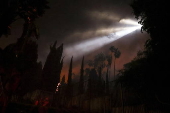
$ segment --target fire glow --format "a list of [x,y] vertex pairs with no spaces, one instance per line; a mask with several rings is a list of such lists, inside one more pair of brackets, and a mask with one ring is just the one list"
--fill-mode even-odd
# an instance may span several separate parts
[[126,26],[128,25],[131,27],[115,28],[120,30],[115,32],[114,32],[107,35],[108,36],[98,37],[91,39],[75,44],[68,47],[64,50],[65,52],[66,57],[68,55],[74,55],[72,54],[76,53],[76,57],[75,55],[74,58],[80,57],[95,50],[104,46],[110,43],[111,43],[116,40],[122,38],[122,37],[131,33],[135,31],[136,30],[141,28],[141,25],[140,25],[136,22],[129,19],[125,20],[127,19],[123,19],[118,22],[121,24],[125,24]]

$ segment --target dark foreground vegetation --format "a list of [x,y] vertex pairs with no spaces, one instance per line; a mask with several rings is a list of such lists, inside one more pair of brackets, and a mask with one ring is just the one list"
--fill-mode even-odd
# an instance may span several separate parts
[[[170,95],[169,88],[170,84],[169,79],[170,74],[169,69],[170,60],[169,49],[169,3],[165,0],[134,0],[131,5],[134,15],[142,26],[142,31],[146,32],[150,35],[150,39],[146,41],[144,50],[138,52],[136,57],[130,62],[124,65],[124,68],[115,76],[115,71],[116,59],[120,57],[121,53],[118,49],[113,46],[109,49],[113,52],[111,56],[107,55],[107,56],[102,53],[96,55],[94,59],[88,62],[90,68],[84,69],[84,56],[80,68],[79,82],[75,83],[72,79],[73,72],[72,74],[73,57],[71,58],[67,84],[65,81],[65,75],[60,82],[60,76],[64,60],[62,56],[63,50],[63,44],[56,48],[57,41],[50,48],[50,52],[47,58],[44,66],[42,66],[41,62],[37,62],[38,55],[37,52],[38,45],[32,38],[34,37],[38,39],[39,35],[37,27],[35,24],[35,19],[43,15],[44,11],[48,8],[46,0],[42,0],[38,2],[40,0],[25,0],[21,1],[13,0],[3,0],[0,9],[0,36],[5,35],[10,35],[10,24],[18,17],[22,18],[24,21],[22,36],[18,38],[17,42],[9,45],[3,49],[0,49],[0,112],[5,113],[77,113],[81,112],[102,113],[106,112],[109,113],[124,113],[128,112],[133,113],[170,113]],[[112,57],[114,57],[113,61],[114,71],[114,81],[109,81],[109,73],[112,62]],[[105,68],[106,73],[103,72]]]
[[70,108],[58,107],[47,107],[37,106],[29,104],[17,103],[9,103],[7,107],[6,108],[6,112],[4,113],[86,113],[85,111],[81,111],[83,110],[75,107]]

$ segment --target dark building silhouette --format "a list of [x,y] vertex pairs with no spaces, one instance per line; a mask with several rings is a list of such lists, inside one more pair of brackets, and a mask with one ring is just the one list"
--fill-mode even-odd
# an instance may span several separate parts
[[43,79],[42,83],[43,81],[43,90],[51,92],[55,92],[57,85],[60,81],[60,75],[63,64],[62,54],[63,52],[63,44],[61,44],[57,49],[56,47],[56,43],[58,42],[55,42],[53,46],[50,46],[50,52],[47,57],[43,70],[42,75]]

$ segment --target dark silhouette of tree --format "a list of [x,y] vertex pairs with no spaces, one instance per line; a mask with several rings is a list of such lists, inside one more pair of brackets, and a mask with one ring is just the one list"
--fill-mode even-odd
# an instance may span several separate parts
[[55,92],[57,84],[60,82],[60,76],[63,64],[63,60],[62,56],[63,50],[63,44],[61,44],[57,49],[56,46],[57,41],[56,41],[53,46],[50,47],[50,52],[47,57],[43,70],[42,74],[43,80],[43,89],[47,91],[54,92]]
[[26,44],[24,49],[23,50],[22,54],[18,55],[16,55],[18,59],[17,67],[22,70],[24,70],[30,68],[31,68],[31,67],[35,62],[36,64],[36,62],[38,58],[38,44],[36,42],[30,40],[30,41],[26,43],[28,44]]
[[[133,0],[132,4],[131,2],[131,7],[133,8],[133,12],[135,16],[139,21],[139,22],[142,26],[142,31],[146,31],[156,43],[163,41],[163,42],[166,41],[167,34],[169,34],[169,30],[166,28],[169,28],[169,26],[167,26],[168,21],[169,23],[168,14],[168,10],[170,9],[167,3],[168,3],[167,1],[163,0],[162,1],[158,0],[155,1],[151,0]],[[162,20],[163,18],[163,22]]]
[[87,63],[90,68],[92,68],[90,67],[94,68],[94,61],[92,60],[88,60]]
[[4,104],[4,107],[10,102],[12,98],[10,97],[15,96],[20,97],[17,99],[22,99],[22,96],[27,93],[30,92],[35,91],[35,90],[40,88],[41,78],[42,64],[37,62],[38,55],[37,53],[38,47],[37,43],[31,40],[29,40],[25,46],[22,53],[19,56],[15,54],[16,44],[16,43],[8,45],[6,48],[1,51],[2,54],[0,55],[2,62],[0,62],[0,66],[4,71],[4,76],[0,76],[2,77],[3,90],[4,94],[0,98],[6,98],[3,102],[7,104]]
[[111,68],[112,60],[112,55],[107,55],[106,57],[107,63],[108,61],[107,67]]
[[12,73],[12,71],[8,71],[14,69],[21,73],[22,75],[27,71],[37,64],[37,60],[38,56],[37,52],[38,46],[36,43],[36,42],[30,40],[26,45],[22,54],[22,55],[19,56],[15,55],[15,45],[17,44],[11,44],[4,49],[2,55],[2,59],[3,61],[1,65],[2,65],[2,66],[6,71],[6,75],[4,79],[5,81],[5,78],[10,78],[10,73]]
[[[59,66],[58,74],[61,75],[61,72],[63,67],[63,60],[64,60],[64,57],[61,59],[61,61],[60,61],[60,66]],[[61,83],[59,83],[61,81],[59,80],[58,84],[60,84],[61,85],[62,82],[63,84],[67,84],[65,83],[65,75],[62,77],[62,80]],[[59,78],[60,79],[60,78]]]
[[106,58],[105,54],[101,52],[102,53],[97,54],[94,56],[94,60],[90,60],[87,62],[89,66],[90,67],[94,68],[98,71],[101,69],[99,68],[103,69],[106,65],[105,62]]
[[88,60],[87,63],[89,66],[90,67],[94,68],[98,70],[99,70],[100,66],[102,69],[105,67],[105,62],[106,58],[105,54],[101,52],[101,53],[98,54],[94,56],[94,60]]
[[[89,88],[90,86],[95,87],[97,87],[92,90],[92,94],[96,96],[102,96],[104,94],[105,90],[105,84],[104,80],[102,76],[103,74],[103,70],[106,66],[106,62],[107,56],[103,53],[102,52],[94,56],[94,60],[90,60],[87,62],[90,68],[91,67],[92,67],[90,71],[90,74],[89,71],[87,68],[86,70],[89,74],[88,91],[88,92],[91,91],[91,88]],[[96,77],[94,82],[94,77],[91,78],[91,76],[93,76],[96,74],[94,73],[97,72]],[[95,69],[95,72],[94,71]]]
[[60,94],[60,95],[65,96],[66,87],[65,76],[64,74],[60,83],[61,84],[59,88]]
[[49,3],[45,0],[12,0],[2,0],[0,6],[0,38],[3,35],[10,35],[10,31],[11,29],[10,25],[19,18],[24,20],[25,21],[23,35],[21,36],[23,36],[27,33],[30,35],[31,32],[26,32],[31,30],[29,29],[32,29],[32,33],[34,32],[37,38],[38,35],[37,34],[36,27],[34,23],[34,20],[39,17],[43,15],[46,9],[50,8],[46,5]]
[[[150,0],[133,0],[132,4],[131,2],[131,7],[133,8],[133,12],[135,16],[138,20],[142,27],[141,31],[145,31],[150,35],[150,39],[146,41],[145,46],[145,48],[141,55],[138,54],[138,55],[135,60],[129,63],[125,66],[125,70],[123,70],[123,74],[122,79],[126,84],[128,86],[132,86],[129,88],[135,89],[136,92],[140,91],[142,97],[148,102],[150,101],[149,97],[152,97],[153,100],[149,102],[154,103],[154,100],[162,104],[168,104],[170,103],[169,98],[169,93],[167,90],[169,85],[169,65],[170,61],[168,60],[170,56],[168,52],[169,50],[169,38],[167,37],[169,34],[169,25],[168,12],[169,10],[168,1],[162,0],[163,1],[157,0],[156,1]],[[139,58],[140,55],[141,58]]]
[[73,58],[72,56],[70,63],[69,71],[68,76],[68,86],[72,84],[72,62]]
[[[106,64],[105,63],[106,59],[106,55],[105,54],[101,52],[101,53],[98,54],[94,56],[94,60],[90,60],[89,59],[88,64],[90,67],[94,67],[91,69],[91,71],[95,69],[96,70],[98,75],[97,74],[97,78],[96,76],[97,83],[92,83],[94,82],[90,83],[88,84],[96,84],[97,85],[95,90],[96,92],[94,93],[98,93],[98,96],[100,96],[104,93],[105,89],[104,83],[105,84],[103,79],[102,76],[103,69],[105,68]],[[93,75],[89,75],[89,77],[91,80],[90,76],[91,76]]]
[[112,46],[109,48],[112,53],[114,53],[114,78],[115,76],[115,65],[116,59],[120,57],[121,53],[118,49],[119,48],[115,48],[114,46]]
[[102,77],[102,68],[100,67],[98,71],[98,83],[96,89],[97,87],[97,90],[98,96],[102,96],[104,94],[105,90],[105,83]]
[[[137,95],[140,98],[141,102],[137,102],[144,104],[147,108],[152,106],[160,106],[156,108],[158,109],[161,109],[160,104],[167,105],[169,106],[169,93],[168,93],[165,85],[167,82],[163,79],[162,79],[160,75],[159,75],[155,73],[160,71],[159,70],[155,70],[156,68],[154,65],[156,64],[150,61],[154,60],[149,58],[152,56],[148,56],[147,50],[141,52],[141,51],[137,53],[137,57],[136,57],[130,62],[124,65],[124,68],[118,73],[122,75],[118,78],[118,82],[123,85],[121,86],[130,92],[132,92]],[[165,94],[161,93],[164,92]],[[162,75],[163,77],[164,77],[164,75]],[[162,82],[166,82],[166,83],[164,83]]]
[[20,84],[16,92],[16,95],[20,97],[21,99],[23,95],[24,96],[25,94],[33,92],[33,91],[41,89],[41,87],[42,83],[41,85],[42,78],[41,73],[42,75],[42,64],[40,61],[39,63],[37,62],[36,64],[32,65],[33,66],[29,69],[25,71],[21,78]]
[[91,69],[87,68],[83,71],[85,71],[85,75],[88,76],[90,72],[90,70]]
[[144,58],[136,58],[129,63],[125,64],[123,69],[119,72],[119,74],[121,73],[122,74],[119,78],[118,80],[121,85],[122,83],[122,87],[129,91],[135,92],[140,98],[142,103],[146,105],[151,104],[152,102],[153,106],[155,101],[154,98],[155,87],[154,80],[151,80],[154,78],[152,74],[151,67],[150,68],[151,64],[148,61],[146,57],[142,57]]
[[106,80],[105,85],[106,83],[105,87],[105,90],[106,94],[109,94],[109,69],[107,68],[106,76]]
[[[5,75],[3,78],[3,82],[7,93],[6,94],[10,100],[11,95],[15,92],[19,93],[18,92],[17,88],[22,89],[26,89],[25,90],[29,87],[28,91],[38,87],[31,87],[28,86],[32,84],[38,86],[35,82],[36,80],[40,80],[36,78],[38,77],[32,77],[37,74],[42,72],[40,71],[42,70],[38,67],[40,66],[37,62],[38,55],[37,53],[37,49],[38,45],[33,41],[29,38],[33,36],[35,36],[38,40],[39,36],[38,29],[34,22],[36,18],[37,18],[43,15],[46,9],[48,8],[46,0],[41,0],[39,3],[39,0],[9,0],[2,0],[0,6],[0,25],[1,23],[0,30],[0,38],[2,35],[6,35],[6,36],[10,35],[11,28],[10,25],[18,18],[19,18],[25,21],[24,22],[23,31],[21,36],[15,44],[11,44],[4,49],[2,54],[3,58],[1,60],[3,59],[3,62],[0,64],[5,71]],[[23,82],[26,75],[27,75],[29,79],[27,79],[28,82],[31,77],[31,81],[28,84]],[[26,86],[22,85],[22,83],[27,84]]]
[[[168,75],[167,73],[169,73],[168,69],[170,61],[168,60],[170,56],[168,52],[169,50],[169,38],[167,37],[169,34],[169,27],[167,23],[169,23],[168,14],[169,9],[170,9],[168,5],[168,1],[162,0],[163,1],[157,0],[156,1],[150,0],[136,0],[132,2],[131,7],[133,8],[133,12],[135,16],[139,21],[139,22],[142,26],[142,31],[146,31],[149,35],[150,34],[151,39],[147,40],[145,44],[145,48],[146,48],[145,52],[147,56],[149,61],[152,65],[151,71],[152,70],[153,70],[155,77],[156,83],[154,84],[159,84],[161,80],[162,81],[160,85],[158,86],[160,91],[162,89],[166,90],[166,88],[165,87],[169,85],[167,80],[169,76]],[[168,93],[163,93],[166,94]]]
[[38,89],[40,89],[41,82],[42,64],[41,62],[37,62],[38,58],[38,47],[37,43],[33,41],[29,41],[25,46],[23,53],[21,54],[17,57],[17,67],[22,73],[21,81],[18,91],[17,91],[19,95],[23,95],[29,92],[34,91]]
[[83,94],[84,92],[84,55],[82,61],[80,72],[79,86],[79,94]]
[[[109,78],[105,77],[108,79],[106,79],[106,83],[107,84],[107,81],[108,80],[109,83],[110,75],[112,73],[110,73],[112,61],[112,55],[106,55],[107,65],[106,64],[107,69],[106,76],[109,76],[107,77]],[[108,86],[106,85],[106,87]]]
[[84,81],[88,81],[90,70],[90,68],[85,68],[84,71]]
[[61,86],[63,84],[65,84],[65,74],[62,78],[61,82]]
[[73,91],[72,77],[72,63],[73,57],[72,55],[69,68],[68,77],[67,87],[66,91],[66,95],[70,98],[72,97]]
[[100,70],[101,72],[104,67],[105,69],[106,64],[105,63],[106,58],[105,54],[101,52],[102,53],[100,53],[96,55],[95,54],[94,61],[94,67],[98,70],[98,74]]
[[18,38],[17,43],[11,44],[5,48],[0,56],[0,61],[3,60],[3,62],[0,62],[0,68],[1,66],[3,70],[5,70],[3,78],[3,84],[5,92],[5,96],[9,97],[6,103],[11,100],[12,95],[21,95],[25,94],[29,92],[40,88],[41,78],[42,64],[37,62],[38,54],[37,55],[37,50],[38,46],[37,43],[31,40],[31,37],[35,37],[37,39],[39,38],[39,34],[38,29],[35,23],[36,18],[37,18],[43,15],[45,11],[45,9],[48,9],[47,2],[46,0],[2,0],[0,6],[0,38],[2,35],[6,35],[6,36],[10,35],[11,28],[10,25],[18,18],[24,20],[23,30],[22,34],[20,38]]
[[90,98],[95,96],[98,95],[98,78],[99,78],[95,69],[94,68],[90,70],[88,82],[87,93],[87,94],[89,97]]

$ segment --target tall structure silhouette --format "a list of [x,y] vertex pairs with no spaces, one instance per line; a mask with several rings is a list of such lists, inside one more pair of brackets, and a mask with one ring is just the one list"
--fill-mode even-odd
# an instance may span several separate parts
[[84,55],[82,60],[80,72],[79,87],[79,94],[83,94],[84,92]]
[[43,70],[42,74],[43,80],[43,90],[51,92],[55,92],[57,84],[60,82],[60,75],[63,65],[63,60],[62,56],[63,50],[63,44],[61,44],[57,49],[56,47],[57,41],[52,45],[54,46],[50,46],[50,52],[47,57]]
[[72,84],[73,86],[72,81],[72,62],[73,58],[72,56],[70,63],[69,71],[68,76],[67,89],[66,88],[67,92],[66,90],[67,96],[72,96],[73,91],[72,93],[73,89]]

